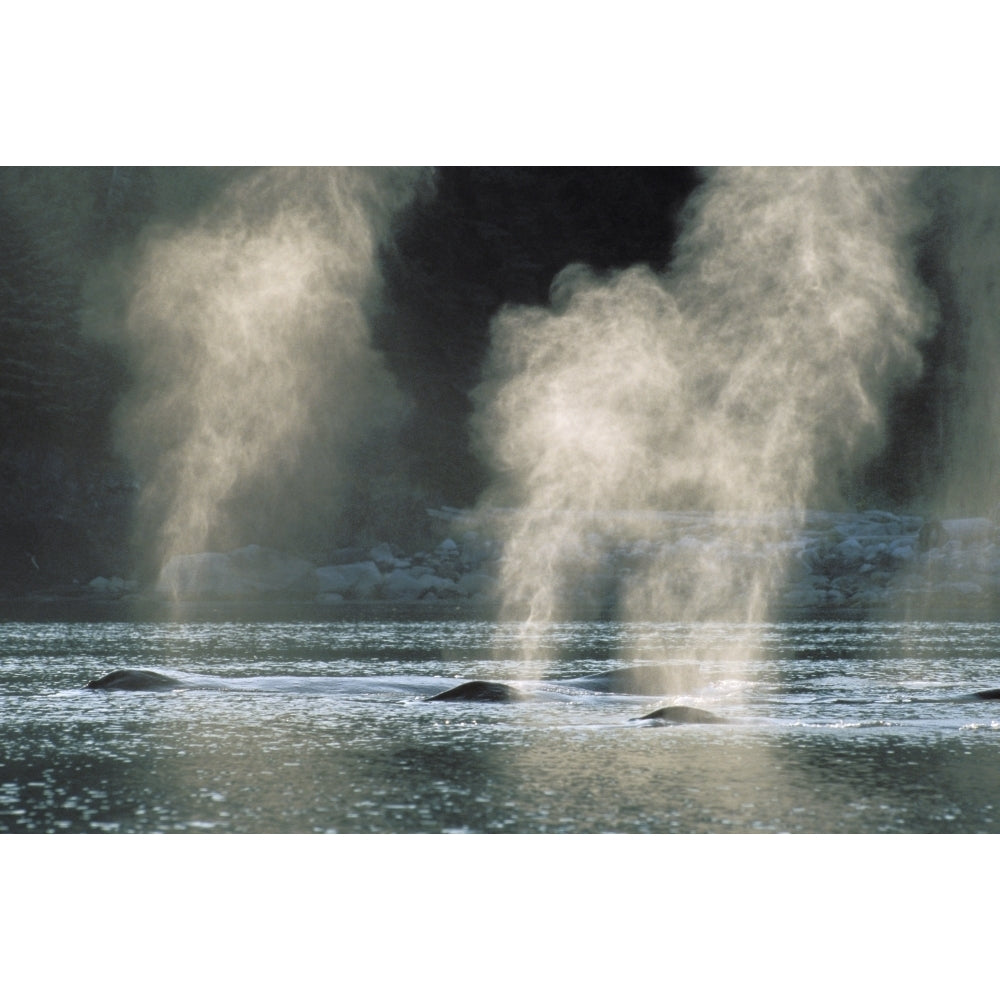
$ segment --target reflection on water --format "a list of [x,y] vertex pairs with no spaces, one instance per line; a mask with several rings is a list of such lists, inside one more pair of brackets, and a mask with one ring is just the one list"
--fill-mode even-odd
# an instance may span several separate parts
[[[1000,794],[1000,704],[967,698],[974,690],[1000,686],[1000,628],[989,623],[804,622],[757,627],[706,626],[696,635],[682,626],[568,622],[543,631],[534,661],[523,661],[518,627],[470,620],[282,622],[3,622],[0,700],[0,831],[69,832],[993,832]],[[225,686],[150,692],[93,692],[82,685],[114,668],[149,668],[187,679],[210,678]],[[662,696],[602,693],[574,686],[573,679],[635,664],[662,664],[669,691]],[[521,685],[529,698],[513,704],[427,703],[458,680],[493,679]],[[650,709],[677,701],[725,716],[724,725],[655,726],[631,721]]]

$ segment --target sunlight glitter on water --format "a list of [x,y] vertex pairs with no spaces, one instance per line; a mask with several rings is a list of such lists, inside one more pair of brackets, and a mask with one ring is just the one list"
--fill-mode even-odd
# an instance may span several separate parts
[[[725,651],[747,644],[747,629],[717,625],[703,642],[704,660],[691,659],[691,630],[673,626],[564,623],[543,634],[545,657],[529,664],[517,658],[515,627],[466,621],[4,624],[0,736],[0,829],[8,831],[189,832],[760,832],[993,831],[993,804],[1000,796],[997,704],[964,697],[974,690],[998,686],[1000,629],[990,624],[795,623],[754,629],[758,658],[736,662]],[[666,694],[611,693],[574,686],[577,679],[656,662],[684,677],[686,688]],[[85,691],[83,685],[111,668],[153,669],[187,681],[171,691]],[[514,684],[527,697],[512,704],[427,702],[426,697],[470,678]],[[663,704],[689,704],[724,717],[722,725],[655,725],[633,720]],[[622,648],[645,650],[641,662],[621,658]]]

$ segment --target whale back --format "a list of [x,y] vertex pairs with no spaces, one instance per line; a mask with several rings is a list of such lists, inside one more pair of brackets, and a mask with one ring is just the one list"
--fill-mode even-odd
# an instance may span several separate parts
[[660,708],[649,713],[634,721],[655,721],[673,724],[714,724],[725,723],[725,719],[710,712],[689,706],[674,705]]
[[85,687],[92,690],[119,690],[136,691],[167,690],[182,686],[180,681],[152,670],[140,669],[116,669],[98,679],[88,682]]
[[639,665],[619,668],[565,682],[575,687],[602,693],[637,695],[661,695],[669,693],[671,686],[669,674],[665,667],[657,665]]
[[426,699],[431,702],[446,701],[485,702],[506,703],[524,700],[523,695],[515,688],[509,685],[497,682],[475,680],[462,683],[455,687]]

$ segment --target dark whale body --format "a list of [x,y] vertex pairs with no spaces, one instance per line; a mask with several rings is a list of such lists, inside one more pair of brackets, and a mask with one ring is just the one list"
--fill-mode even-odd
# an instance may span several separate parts
[[516,689],[508,685],[496,682],[482,681],[477,681],[464,682],[455,687],[427,699],[432,702],[443,701],[483,702],[507,703],[524,700],[524,695]]
[[137,691],[167,690],[183,686],[181,682],[175,679],[151,670],[139,669],[116,669],[98,679],[88,682],[84,687],[94,690],[114,690]]
[[692,707],[675,705],[661,708],[653,711],[633,721],[657,721],[672,724],[683,724],[687,723],[702,724],[713,724],[724,723],[728,721],[710,712]]
[[615,669],[565,682],[570,685],[592,691],[605,693],[639,695],[659,695],[668,694],[670,690],[669,677],[664,667],[651,665],[643,665]]
[[995,689],[991,689],[983,691],[975,692],[974,697],[986,700],[1000,700],[1000,688]]

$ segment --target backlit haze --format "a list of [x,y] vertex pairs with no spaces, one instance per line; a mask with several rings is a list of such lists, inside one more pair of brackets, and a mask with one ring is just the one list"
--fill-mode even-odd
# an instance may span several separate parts
[[[36,461],[51,414],[58,414],[60,457],[81,450],[78,493],[129,498],[109,507],[104,536],[131,534],[133,564],[119,570],[150,584],[173,556],[261,544],[319,565],[350,548],[361,558],[382,541],[409,553],[438,543],[427,509],[463,508],[468,526],[498,542],[499,614],[537,626],[586,609],[629,620],[766,621],[789,579],[790,540],[814,512],[886,508],[926,518],[992,517],[999,493],[997,267],[1000,256],[1000,171],[989,168],[197,168],[8,168],[0,174],[6,260],[16,279],[2,399],[22,399],[9,413],[34,435],[10,436],[4,466],[38,475],[6,516],[25,581],[59,554],[66,472]],[[84,419],[113,438],[83,447],[72,432]],[[85,469],[113,448],[126,472]],[[79,578],[114,544],[81,553]]]
[[[127,354],[133,383],[118,413],[119,443],[143,484],[135,535],[157,566],[176,554],[232,548],[251,540],[295,548],[318,546],[332,529],[331,515],[372,472],[369,451],[389,443],[407,404],[371,343],[366,309],[377,297],[379,278],[375,251],[394,214],[411,196],[424,175],[418,170],[286,169],[258,170],[232,179],[208,206],[184,224],[154,223],[142,233],[118,277],[126,294],[122,321],[110,331]],[[391,463],[381,472],[383,490],[393,490]]]
[[[848,479],[881,445],[890,395],[920,373],[919,342],[928,335],[931,313],[926,293],[914,279],[912,235],[922,218],[909,171],[889,169],[727,169],[712,173],[690,202],[672,267],[663,274],[641,265],[605,276],[571,265],[553,283],[550,308],[506,308],[496,318],[485,380],[476,393],[478,439],[497,476],[490,502],[511,509],[502,585],[511,610],[537,622],[557,618],[571,607],[573,584],[586,572],[595,572],[604,549],[633,540],[661,540],[623,583],[618,605],[627,619],[688,620],[722,617],[755,622],[765,615],[783,567],[777,529],[792,529],[810,505],[839,505]],[[716,543],[689,555],[674,523],[660,514],[669,511],[712,512],[717,522]]]

